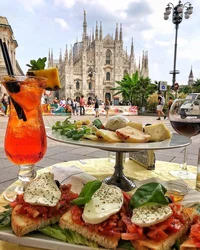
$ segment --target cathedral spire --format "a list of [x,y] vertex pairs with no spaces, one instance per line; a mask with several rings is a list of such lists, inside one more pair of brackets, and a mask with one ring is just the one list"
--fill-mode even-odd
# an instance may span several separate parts
[[120,25],[120,34],[119,39],[122,43],[122,22]]
[[116,23],[116,27],[115,36],[115,40],[118,41],[118,23]]
[[146,51],[145,54],[145,69],[148,69],[148,51]]
[[192,67],[191,65],[191,70],[189,76],[189,78],[192,78],[192,80],[194,76],[193,75]]
[[133,43],[133,39],[132,37],[131,50],[131,57],[135,56],[134,55],[134,50]]
[[51,66],[53,66],[53,47],[51,50]]
[[50,57],[50,49],[49,47],[48,59],[48,63],[50,63],[51,58]]
[[72,45],[70,45],[69,59],[69,64],[73,64],[73,60],[72,49]]
[[101,42],[102,39],[102,22],[100,22],[100,37],[99,38]]
[[65,57],[65,61],[68,62],[68,48],[66,44]]
[[59,63],[63,62],[62,61],[62,49],[60,49],[60,50]]
[[140,73],[140,58],[139,56],[139,60],[138,69],[138,73]]
[[95,40],[98,40],[98,22],[96,20],[96,27]]
[[188,85],[191,86],[194,84],[194,75],[193,74],[192,67],[191,65],[190,75],[189,73],[188,81]]
[[92,43],[94,40],[94,26],[92,29]]
[[83,40],[85,40],[87,35],[87,27],[86,16],[86,12],[84,9],[84,15],[83,28]]

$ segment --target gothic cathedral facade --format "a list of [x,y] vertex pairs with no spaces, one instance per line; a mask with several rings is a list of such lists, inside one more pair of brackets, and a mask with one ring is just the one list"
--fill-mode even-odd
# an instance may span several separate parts
[[138,67],[136,64],[133,41],[132,39],[130,55],[123,48],[122,26],[121,23],[118,31],[118,24],[116,25],[115,38],[108,34],[103,38],[103,34],[102,23],[100,22],[100,28],[96,22],[96,31],[92,30],[92,35],[88,36],[87,31],[86,13],[84,10],[83,32],[82,37],[82,41],[75,43],[73,47],[71,46],[70,50],[66,47],[64,58],[63,59],[61,51],[59,60],[53,60],[53,51],[49,52],[48,63],[48,67],[54,66],[58,67],[62,89],[56,94],[60,98],[67,98],[78,99],[82,94],[87,100],[90,96],[93,100],[96,94],[100,100],[104,101],[107,96],[109,100],[114,100],[113,92],[112,88],[117,86],[116,81],[121,81],[125,73],[131,74],[137,71],[145,77],[149,77],[148,60],[148,53],[143,51],[141,66],[139,61]]

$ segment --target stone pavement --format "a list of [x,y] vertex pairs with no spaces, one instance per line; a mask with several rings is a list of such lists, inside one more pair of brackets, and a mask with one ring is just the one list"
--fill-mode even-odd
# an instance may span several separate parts
[[[99,158],[108,157],[108,152],[100,150],[93,148],[82,147],[70,145],[54,141],[55,140],[48,139],[48,146],[46,154],[42,160],[36,164],[36,169],[43,168],[60,162],[64,162],[72,160],[77,160],[91,158]],[[0,116],[0,192],[1,192],[16,180],[18,169],[18,167],[13,165],[7,158],[4,152],[4,141],[6,126],[9,117]],[[161,150],[156,151],[156,159],[165,161],[178,163],[182,163],[183,159],[183,154],[184,148],[177,148],[179,149]],[[200,136],[192,137],[192,144],[188,148],[188,164],[196,166],[197,162],[197,158],[198,150],[200,146]],[[167,127],[172,131],[173,130],[170,124],[169,120],[165,120],[157,121],[155,116],[128,116],[128,119],[132,121],[140,122],[144,125],[147,123],[156,124],[154,123],[164,122]],[[45,124],[47,130],[51,128],[54,123],[59,120],[63,121],[67,116],[43,116]],[[78,119],[86,119],[93,120],[96,118],[93,116],[74,116],[71,118]],[[99,118],[104,122],[107,118],[103,116]]]

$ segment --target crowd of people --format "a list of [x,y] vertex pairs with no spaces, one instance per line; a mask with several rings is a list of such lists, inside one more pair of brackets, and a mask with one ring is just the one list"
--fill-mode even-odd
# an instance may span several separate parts
[[51,111],[54,112],[58,111],[62,108],[63,108],[67,111],[65,112],[71,112],[72,115],[85,115],[85,108],[89,106],[90,107],[94,108],[95,113],[95,117],[99,117],[99,109],[100,105],[104,105],[104,108],[106,113],[106,117],[108,117],[109,113],[110,105],[111,105],[109,100],[107,97],[103,103],[101,100],[99,100],[98,96],[94,96],[96,97],[93,99],[90,97],[88,97],[87,101],[83,95],[79,98],[81,99],[75,99],[69,98],[65,99],[63,96],[60,100],[56,97],[54,99],[52,104],[57,104],[57,108],[54,110]]

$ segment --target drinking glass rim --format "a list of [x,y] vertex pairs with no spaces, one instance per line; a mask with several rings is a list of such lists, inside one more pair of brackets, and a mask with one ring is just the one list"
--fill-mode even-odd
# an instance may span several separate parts
[[40,80],[48,80],[48,78],[39,76],[35,76],[23,75],[17,75],[13,76],[9,75],[5,75],[0,77],[0,82],[5,81],[7,81],[3,78],[8,77],[14,78],[18,81],[21,81],[27,79],[25,78],[30,78],[28,79],[32,78]]

